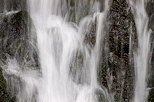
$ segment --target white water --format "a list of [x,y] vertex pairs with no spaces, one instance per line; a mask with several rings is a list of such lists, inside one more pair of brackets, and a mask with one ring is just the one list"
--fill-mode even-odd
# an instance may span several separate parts
[[[110,100],[106,90],[103,89],[102,90],[97,81],[97,70],[99,63],[100,50],[101,42],[104,36],[104,25],[108,9],[108,0],[105,1],[105,8],[103,12],[100,12],[99,7],[99,3],[95,1],[92,5],[95,12],[92,14],[88,15],[80,20],[79,24],[72,23],[67,20],[67,3],[63,1],[59,0],[28,0],[28,4],[30,15],[36,31],[37,42],[38,54],[39,55],[40,71],[36,70],[32,70],[32,69],[25,65],[23,67],[28,70],[21,70],[20,66],[16,60],[17,59],[9,60],[6,67],[5,73],[20,78],[20,83],[12,82],[13,88],[18,86],[17,101],[20,102],[80,102],[98,102],[98,92],[103,93],[105,102]],[[96,32],[95,34],[96,38],[96,42],[93,48],[85,42],[86,34],[90,33],[90,28],[96,20]],[[63,11],[66,11],[66,14],[63,14]],[[36,36],[32,32],[32,36]]]
[[134,56],[135,70],[135,91],[134,102],[146,102],[147,100],[148,91],[147,90],[147,75],[149,60],[150,56],[150,47],[151,49],[150,37],[151,31],[149,31],[147,25],[148,27],[148,21],[149,19],[146,12],[145,8],[145,4],[146,0],[136,0],[136,2],[132,2],[130,3],[132,7],[134,14],[135,21],[137,33],[138,41],[138,47],[137,52],[134,52]]
[[[8,59],[7,64],[4,68],[4,73],[9,86],[11,87],[11,91],[13,95],[16,95],[18,102],[103,102],[111,102],[113,101],[106,90],[100,87],[97,81],[97,71],[99,63],[99,59],[101,47],[101,43],[104,38],[104,25],[106,22],[106,16],[109,10],[108,5],[108,0],[105,0],[105,8],[103,12],[100,12],[99,2],[92,2],[95,0],[90,1],[88,15],[86,15],[80,18],[83,9],[81,9],[82,3],[86,1],[79,0],[75,2],[75,21],[70,23],[69,18],[70,9],[65,1],[66,0],[28,0],[29,13],[31,17],[34,27],[32,27],[33,32],[31,34],[32,37],[36,37],[37,41],[35,45],[33,40],[32,46],[33,44],[38,50],[40,69],[32,68],[35,66],[29,66],[29,62],[20,61],[24,63],[21,65],[14,59]],[[144,0],[139,0],[135,2],[130,2],[134,16],[136,25],[138,40],[138,44],[137,51],[134,51],[135,75],[135,87],[134,98],[133,102],[146,102],[147,96],[148,95],[146,79],[147,80],[148,63],[150,52],[150,32],[147,27],[148,23],[148,18],[145,9],[145,5]],[[90,29],[94,26],[91,26],[96,22],[96,33],[95,31],[96,38],[90,39],[89,40],[97,39],[94,45],[95,46],[91,46],[90,41],[85,41],[87,35],[90,36]],[[104,100],[99,101],[100,93]],[[15,11],[6,14],[16,13]]]

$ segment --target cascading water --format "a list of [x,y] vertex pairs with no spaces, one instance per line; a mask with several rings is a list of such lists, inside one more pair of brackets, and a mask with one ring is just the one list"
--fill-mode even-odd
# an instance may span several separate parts
[[147,85],[147,77],[148,67],[150,56],[150,51],[151,47],[150,38],[151,32],[152,31],[148,30],[148,21],[149,19],[146,12],[145,8],[145,4],[146,0],[138,0],[134,1],[131,1],[132,11],[133,9],[135,21],[137,33],[138,39],[138,47],[137,52],[134,52],[134,56],[135,70],[135,91],[134,102],[146,102],[148,94]]
[[[99,0],[25,0],[21,1],[15,0],[10,1],[8,0],[4,0],[0,5],[0,44],[2,41],[2,46],[0,46],[0,65],[0,69],[2,66],[3,75],[7,83],[8,91],[11,95],[10,97],[16,97],[16,102],[116,102],[146,102],[149,91],[147,87],[152,87],[147,85],[147,79],[150,65],[151,43],[151,32],[148,28],[149,19],[145,10],[146,0],[130,0],[127,2],[124,0]],[[131,11],[127,10],[129,3],[134,17],[134,19],[129,16]],[[1,68],[0,71],[0,102],[1,100],[1,86]],[[135,75],[131,63],[135,68]],[[137,40],[134,36],[136,32],[137,36]],[[133,78],[136,81],[132,84]],[[137,32],[133,31],[133,26]],[[130,23],[132,27],[128,27]],[[130,35],[130,39],[126,36]],[[134,47],[136,42],[138,45]],[[134,96],[130,95],[134,92]],[[128,53],[133,52],[133,55]],[[134,55],[133,62],[132,59]]]
[[[31,34],[36,37],[36,46],[38,49],[38,53],[39,59],[40,69],[26,67],[25,70],[21,70],[20,65],[15,59],[9,59],[5,69],[4,68],[4,72],[8,75],[14,75],[14,78],[20,79],[17,84],[14,80],[12,83],[12,88],[14,88],[16,83],[18,92],[16,96],[18,102],[79,102],[99,102],[99,96],[104,98],[100,101],[108,102],[111,100],[106,90],[100,87],[97,81],[97,70],[99,63],[100,50],[101,42],[104,36],[103,34],[104,28],[103,24],[105,21],[108,9],[108,0],[105,1],[105,7],[103,12],[100,12],[99,2],[96,1],[94,2],[91,1],[92,8],[90,8],[89,15],[85,16],[80,20],[79,24],[72,23],[68,21],[68,14],[69,14],[66,1],[56,0],[28,0],[29,12],[33,23],[36,35],[32,33]],[[92,47],[85,39],[88,35],[93,24],[97,23],[96,24],[96,30],[94,34],[96,40]],[[76,16],[75,18],[80,19]]]

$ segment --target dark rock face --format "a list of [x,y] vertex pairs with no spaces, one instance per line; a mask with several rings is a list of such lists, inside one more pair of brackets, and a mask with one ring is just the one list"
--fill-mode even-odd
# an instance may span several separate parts
[[[104,59],[102,60],[106,61],[102,63],[102,71],[98,72],[100,73],[101,80],[100,80],[103,85],[108,88],[109,92],[113,94],[116,102],[129,102],[132,100],[134,91],[134,77],[135,73],[134,72],[133,51],[136,50],[137,46],[137,37],[135,23],[133,15],[126,0],[113,0],[112,3],[109,14],[109,32],[106,34],[108,35],[106,38],[106,43],[108,43],[106,47],[108,47],[106,54],[103,55]],[[153,8],[154,6],[154,2],[153,0],[149,0],[147,3],[146,7],[147,13],[149,17],[149,29],[154,29],[154,12]],[[153,63],[154,57],[152,56],[152,65],[150,70],[149,71],[149,79],[148,86],[149,88],[154,87],[154,72]],[[149,93],[149,102],[153,102],[153,93],[153,89],[151,89]],[[154,39],[153,35],[153,31],[152,34],[151,39]],[[131,46],[130,43],[130,37],[131,39]],[[152,41],[152,47],[153,45],[153,40]]]
[[31,48],[33,46],[30,44],[31,38],[28,31],[30,26],[30,19],[28,15],[27,11],[17,11],[19,12],[10,13],[12,14],[4,15],[4,16],[0,23],[0,33],[1,49],[0,49],[2,53],[1,52],[0,57],[4,60],[8,59],[7,58],[7,57],[11,58],[15,58],[20,62],[25,59],[30,60],[34,50],[35,49]]
[[3,102],[12,102],[15,100],[14,97],[9,95],[6,91],[6,83],[3,76],[2,75],[2,69],[1,69],[3,64],[7,62],[6,61],[9,57],[9,59],[13,59],[15,58],[19,64],[19,65],[23,65],[25,64],[24,61],[29,61],[31,62],[31,66],[37,66],[38,64],[38,62],[36,62],[37,58],[37,53],[35,47],[34,49],[30,43],[31,39],[32,40],[29,34],[29,28],[31,24],[30,18],[27,12],[23,10],[21,11],[8,12],[6,15],[5,13],[1,15],[0,24],[0,61],[0,101],[2,98]]
[[15,102],[15,98],[13,98],[15,97],[11,98],[8,92],[7,91],[6,85],[6,81],[4,80],[1,68],[0,69],[0,100],[3,102]]
[[154,102],[154,88],[152,88],[149,93],[148,102]]
[[134,34],[133,37],[135,34],[135,29],[132,29],[130,30],[130,28],[135,28],[135,26],[132,13],[126,0],[113,0],[112,2],[108,16],[109,20],[109,31],[107,34],[106,43],[108,43],[107,45],[108,49],[107,54],[108,54],[105,60],[105,63],[103,63],[102,67],[102,74],[104,75],[101,75],[102,79],[102,82],[105,87],[108,87],[109,92],[114,96],[116,102],[120,102],[118,101],[124,102],[128,102],[132,99],[134,82],[133,78],[134,76],[134,70],[130,63],[129,56],[130,56],[129,51],[129,39],[131,32],[131,30],[133,30]]
[[15,52],[17,51],[17,46],[19,46],[20,42],[26,43],[26,40],[28,40],[27,31],[27,26],[26,28],[27,22],[26,12],[22,11],[19,11],[19,12],[12,14],[8,15],[5,17],[4,17],[2,22],[1,23],[0,28],[1,26],[0,30],[1,28],[0,34],[1,32],[0,36],[2,40],[2,47],[1,45],[3,53],[6,53],[10,55],[11,56],[15,56]]
[[149,19],[149,28],[153,30],[154,32],[154,0],[150,0],[147,2],[146,9]]
[[[27,13],[23,11],[19,11],[19,12],[6,15],[3,15],[3,16],[0,22],[0,49],[1,55],[0,53],[1,64],[5,62],[7,58],[8,57],[12,57],[12,58],[16,56],[24,55],[24,54],[19,53],[25,51],[25,50],[23,47],[22,49],[19,47],[24,45],[26,49],[26,39],[28,39],[27,32]],[[3,83],[2,89],[3,88],[5,88],[1,92],[0,90],[0,94],[5,93],[5,94],[6,95],[0,96],[1,97],[0,99],[3,99],[4,102],[11,102],[11,100],[14,100],[9,98],[8,93],[6,93],[6,84],[2,75],[2,72],[1,75],[1,80]],[[21,56],[19,60],[23,60],[22,56]],[[7,98],[4,97],[7,95]],[[0,67],[2,67],[1,65]]]
[[113,76],[113,86],[111,90],[112,91],[116,93],[115,96],[115,101],[117,102],[121,100],[121,102],[128,102],[131,100],[133,93],[133,77],[134,71],[132,67],[130,66],[129,65],[129,40],[130,32],[129,30],[131,26],[135,27],[136,26],[132,25],[134,23],[130,8],[128,8],[128,4],[126,0],[113,0],[112,5],[110,11],[110,19],[109,17],[111,24],[108,26],[110,26],[109,33],[109,50],[110,54],[109,61],[109,67],[111,72]]

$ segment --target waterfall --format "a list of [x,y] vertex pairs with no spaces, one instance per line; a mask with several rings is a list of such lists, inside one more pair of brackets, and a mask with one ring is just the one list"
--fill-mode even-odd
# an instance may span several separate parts
[[[110,102],[110,97],[106,89],[102,89],[98,83],[97,78],[98,77],[97,73],[100,57],[101,43],[104,38],[104,25],[108,10],[109,5],[107,0],[105,2],[104,12],[100,10],[100,3],[97,1],[90,1],[90,7],[88,13],[82,17],[76,14],[82,12],[80,8],[82,3],[87,1],[79,1],[74,4],[79,6],[75,8],[75,22],[69,20],[70,10],[73,9],[68,7],[69,2],[73,1],[57,0],[27,0],[28,8],[30,16],[33,25],[31,29],[34,31],[29,33],[30,37],[33,37],[28,41],[37,49],[38,57],[38,62],[41,68],[29,67],[28,64],[29,62],[24,61],[24,64],[20,65],[21,62],[17,61],[16,58],[8,58],[7,63],[4,67],[4,72],[6,76],[12,75],[15,76],[10,79],[12,80],[6,78],[9,84],[10,83],[18,102],[99,102],[99,98],[102,97],[104,102]],[[90,39],[86,38],[91,36],[95,36]],[[93,27],[95,31],[89,31]],[[93,44],[90,42],[94,40]],[[36,39],[36,41],[33,40]]]
[[[8,0],[1,0],[0,7],[0,77],[0,101],[4,101],[1,97],[5,96],[7,101],[7,96],[9,102],[79,102],[146,102],[150,99],[154,97],[150,94],[153,92],[153,80],[150,69],[152,65],[153,57],[151,59],[153,38],[152,32],[153,15],[154,11],[147,11],[152,7],[154,3],[152,4],[153,0],[83,0]],[[147,10],[147,6],[150,2],[150,6]]]
[[130,5],[131,5],[133,13],[134,13],[135,22],[136,26],[138,41],[138,46],[137,51],[134,51],[134,55],[135,73],[135,89],[134,98],[134,102],[146,102],[148,94],[147,85],[147,78],[149,63],[151,47],[150,36],[151,32],[152,31],[148,30],[148,23],[149,19],[146,12],[145,8],[145,4],[146,0],[138,0],[134,2],[131,1]]

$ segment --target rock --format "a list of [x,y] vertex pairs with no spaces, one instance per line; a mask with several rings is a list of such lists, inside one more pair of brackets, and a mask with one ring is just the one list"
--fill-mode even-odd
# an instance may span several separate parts
[[150,89],[150,90],[148,98],[148,102],[154,102],[154,88]]
[[15,98],[10,96],[7,90],[6,83],[6,81],[4,80],[1,68],[0,69],[0,100],[3,102],[15,102]]
[[[5,64],[7,59],[16,59],[19,64],[20,66],[21,64],[21,68],[25,68],[22,65],[28,64],[29,66],[33,66],[37,67],[38,65],[38,58],[36,50],[31,44],[30,41],[32,40],[30,35],[29,34],[29,30],[31,26],[29,26],[31,22],[30,18],[27,12],[28,11],[15,11],[11,12],[5,13],[0,17],[2,18],[0,21],[0,51],[0,70],[0,75],[1,79],[0,80],[0,84],[4,83],[3,84],[3,88],[2,91],[0,91],[0,99],[3,99],[3,102],[12,102],[11,100],[15,100],[13,96],[12,95],[10,100],[9,96],[9,95],[6,90],[6,83],[2,75],[2,69],[1,69],[3,66],[1,65]],[[9,98],[5,98],[6,95]],[[2,94],[4,95],[1,96],[1,93]],[[0,87],[1,89],[1,85]]]
[[[106,41],[107,44],[108,42],[108,54],[107,54],[102,57],[107,57],[106,62],[107,63],[103,63],[103,66],[106,68],[102,68],[102,81],[103,85],[105,84],[109,91],[114,97],[115,98],[115,102],[120,102],[118,101],[125,102],[130,102],[133,96],[133,92],[134,84],[133,85],[134,79],[134,69],[130,63],[129,56],[130,55],[129,48],[129,38],[131,33],[130,28],[135,28],[135,24],[133,18],[133,16],[130,9],[128,4],[127,1],[123,0],[113,0],[112,2],[108,16],[109,20],[109,27],[108,36],[104,39],[108,39]],[[132,34],[134,34],[131,36],[136,36],[135,29]],[[104,73],[105,71],[106,75]]]
[[148,0],[146,7],[146,10],[149,17],[154,13],[154,5],[153,7],[154,3],[154,0]]
[[[24,11],[20,11],[18,12],[14,12],[16,13],[9,14],[5,16],[4,17],[0,24],[0,31],[1,45],[2,43],[1,47],[3,48],[1,48],[2,54],[1,56],[4,60],[6,56],[6,54],[10,56],[15,57],[15,56],[19,58],[23,57],[23,54],[21,54],[21,50],[24,51],[25,51],[25,50],[28,40],[27,29],[28,31],[27,25],[28,21],[27,17],[27,13]],[[24,49],[20,49],[21,45],[22,47],[24,44]],[[16,51],[20,51],[20,53],[18,52]]]
[[149,22],[148,27],[149,28],[154,32],[154,12],[149,18]]

